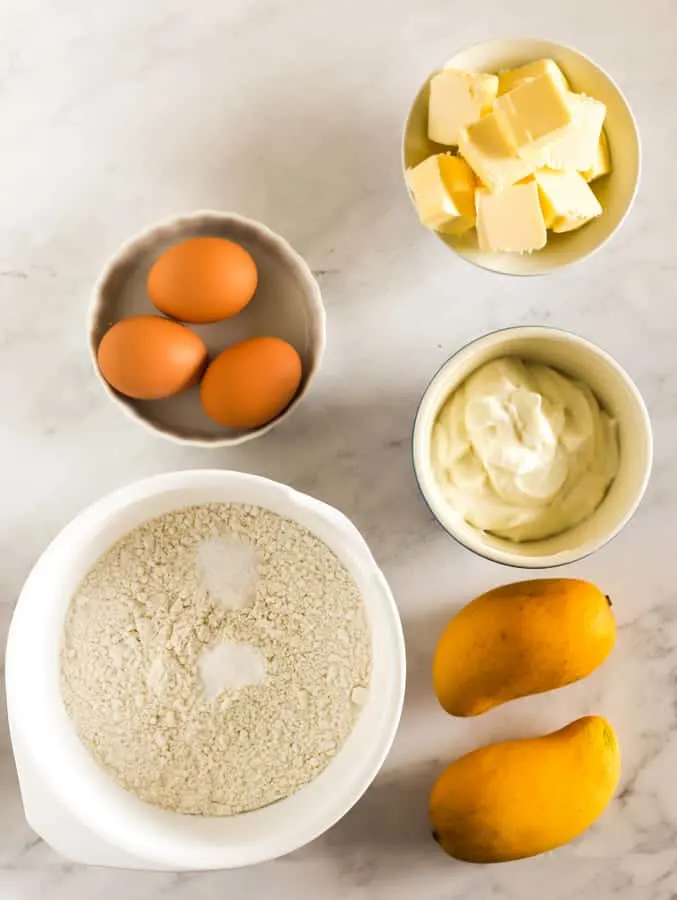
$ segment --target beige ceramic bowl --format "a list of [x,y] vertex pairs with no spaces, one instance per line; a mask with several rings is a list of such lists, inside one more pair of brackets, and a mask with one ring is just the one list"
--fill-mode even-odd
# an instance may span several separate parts
[[[424,393],[415,422],[413,437],[413,464],[421,492],[432,513],[445,530],[463,545],[484,558],[511,566],[536,569],[571,563],[593,553],[618,534],[637,509],[647,486],[652,464],[652,430],[647,410],[638,390],[625,370],[607,353],[585,339],[564,331],[543,327],[518,327],[487,334],[463,348],[440,369]],[[505,356],[514,356],[547,364],[588,384],[604,407],[618,422],[620,457],[619,471],[603,501],[590,518],[574,528],[546,540],[514,543],[477,529],[462,519],[441,493],[431,467],[431,438],[434,424],[445,401],[472,373],[487,362]]]
[[[575,49],[548,40],[515,38],[491,40],[474,46],[456,54],[446,63],[446,67],[494,73],[542,58],[552,58],[559,64],[575,91],[585,93],[603,102],[607,107],[605,126],[610,148],[612,172],[591,184],[604,210],[603,215],[575,231],[564,234],[549,234],[546,247],[532,254],[484,253],[479,250],[475,230],[462,237],[438,234],[439,238],[463,258],[481,267],[501,274],[522,275],[545,274],[585,258],[603,246],[619,227],[631,208],[639,182],[641,156],[638,129],[630,108],[620,89],[603,69]],[[403,163],[405,171],[435,152],[443,152],[449,149],[429,141],[427,134],[427,118],[429,91],[429,79],[418,93],[406,123],[403,142]]]
[[[153,226],[121,247],[106,266],[95,288],[89,319],[89,343],[95,370],[109,397],[135,421],[165,438],[185,444],[209,447],[236,445],[264,434],[289,415],[304,395],[319,367],[325,348],[326,332],[325,313],[319,286],[305,262],[287,242],[262,224],[231,213],[200,211],[172,219]],[[241,340],[261,335],[281,338],[293,345],[301,356],[303,373],[300,389],[289,407],[276,419],[259,428],[246,431],[229,430],[212,421],[202,410],[197,386],[175,397],[156,401],[138,401],[119,394],[101,377],[96,358],[98,346],[105,332],[120,319],[139,314],[160,314],[146,294],[146,280],[153,261],[172,244],[197,236],[217,236],[237,242],[250,252],[257,264],[259,280],[255,296],[243,311],[229,319],[206,325],[188,325],[205,341],[211,359],[225,348]]]

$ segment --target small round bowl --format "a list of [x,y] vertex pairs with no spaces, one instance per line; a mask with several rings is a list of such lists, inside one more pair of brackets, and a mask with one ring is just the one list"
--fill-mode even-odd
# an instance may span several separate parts
[[[650,419],[641,395],[628,374],[610,355],[590,342],[572,333],[545,327],[517,327],[486,334],[463,348],[444,364],[426,389],[416,416],[413,433],[413,466],[421,492],[433,515],[446,531],[461,544],[484,558],[510,566],[537,569],[573,563],[595,552],[619,533],[637,509],[647,486],[652,465],[653,445]],[[456,513],[440,491],[431,466],[431,437],[434,424],[445,401],[477,369],[491,360],[506,356],[534,360],[551,366],[588,384],[602,405],[618,422],[620,457],[619,470],[605,498],[589,519],[558,535],[544,540],[515,543],[475,528]]]
[[[320,289],[307,264],[285,240],[260,223],[232,213],[198,211],[154,225],[122,246],[105,267],[95,287],[90,311],[88,340],[95,371],[108,396],[135,421],[161,436],[179,443],[206,447],[233,446],[263,435],[289,416],[305,394],[320,365],[326,342],[326,319]],[[248,250],[256,262],[259,278],[256,293],[245,309],[231,318],[207,325],[187,325],[205,341],[211,359],[224,349],[241,340],[257,336],[277,336],[293,345],[301,357],[303,368],[301,385],[293,401],[280,416],[258,428],[244,431],[230,430],[211,420],[201,408],[198,385],[169,399],[153,401],[134,400],[115,391],[101,375],[97,362],[97,350],[102,337],[110,327],[121,319],[140,314],[161,315],[146,294],[146,282],[150,268],[159,255],[175,243],[198,236],[216,236],[236,242]]]
[[[574,91],[584,93],[604,103],[608,109],[604,125],[609,142],[612,168],[610,174],[594,181],[591,185],[603,208],[603,214],[579,229],[565,234],[548,233],[548,243],[544,248],[531,254],[486,253],[479,250],[475,229],[462,237],[435,233],[447,246],[469,262],[496,273],[515,275],[533,275],[546,274],[583,259],[602,247],[617,230],[630,210],[638,188],[641,156],[638,128],[627,101],[618,86],[602,68],[577,50],[552,41],[514,38],[492,40],[475,45],[454,55],[443,67],[496,73],[542,58],[552,58],[562,69]],[[429,78],[417,94],[406,123],[403,140],[403,165],[405,171],[429,156],[449,149],[429,141],[427,134]]]
[[[69,815],[108,844],[153,867],[181,870],[232,868],[269,860],[290,852],[318,837],[349,811],[375,778],[392,744],[401,715],[405,681],[405,652],[401,623],[390,588],[356,527],[338,510],[286,486],[261,477],[230,471],[199,470],[169,473],[137,482],[106,496],[78,515],[45,550],[24,586],[11,623],[6,652],[6,688],[11,731],[17,747],[22,746],[41,782]],[[362,595],[372,635],[372,671],[366,702],[349,737],[327,768],[315,779],[288,798],[254,811],[228,817],[193,816],[172,812],[141,801],[112,780],[82,745],[66,712],[60,692],[60,649],[64,622],[72,596],[89,568],[111,545],[142,522],[177,508],[215,502],[231,502],[258,505],[301,524],[326,543],[346,566]]]

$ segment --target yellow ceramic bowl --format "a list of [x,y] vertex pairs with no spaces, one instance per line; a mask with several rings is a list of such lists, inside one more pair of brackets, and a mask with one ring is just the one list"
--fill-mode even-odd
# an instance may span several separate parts
[[[575,91],[585,93],[604,103],[607,107],[605,126],[610,148],[612,172],[591,184],[604,210],[601,216],[577,230],[564,234],[549,234],[546,247],[532,254],[486,253],[479,250],[475,229],[463,236],[436,234],[444,243],[466,260],[486,269],[503,274],[520,275],[545,274],[587,257],[604,245],[617,230],[632,206],[639,182],[641,156],[638,129],[630,108],[620,89],[606,72],[577,50],[551,41],[536,39],[497,39],[478,44],[453,56],[444,66],[474,71],[494,73],[542,58],[552,58],[559,64]],[[416,165],[431,154],[447,149],[430,141],[427,136],[427,118],[429,91],[429,78],[417,94],[406,123],[403,141],[403,165],[405,170]]]

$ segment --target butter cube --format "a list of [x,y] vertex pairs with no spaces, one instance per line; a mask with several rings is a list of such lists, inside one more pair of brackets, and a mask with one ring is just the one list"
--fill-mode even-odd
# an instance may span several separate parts
[[498,76],[499,80],[498,95],[503,95],[520,84],[544,74],[550,74],[563,91],[569,90],[569,85],[562,71],[555,61],[551,59],[541,59],[516,68],[500,72]]
[[446,145],[458,145],[461,130],[479,119],[486,112],[490,111],[498,89],[498,79],[496,75],[469,72],[453,69],[444,69],[432,77],[430,84],[430,90],[428,120],[428,135],[431,141]]
[[463,234],[475,225],[475,212],[474,195],[476,180],[472,170],[462,158],[444,154],[438,154],[427,159],[406,173],[407,183],[413,195],[416,207],[422,223],[429,228],[453,234]]
[[611,165],[608,141],[604,130],[602,130],[592,165],[589,169],[581,172],[582,176],[588,183],[606,174],[611,171]]
[[525,150],[532,154],[546,143],[550,143],[571,127],[574,120],[567,99],[567,93],[549,72],[524,82],[495,101],[494,112],[500,127],[510,138],[517,149],[518,154],[526,159]]
[[565,171],[554,171],[545,169],[535,172],[535,183],[537,184],[546,227],[558,233],[570,231],[580,227],[591,219],[602,214],[602,208],[594,193],[579,172]]
[[602,127],[606,114],[606,107],[603,103],[581,94],[569,93],[567,100],[573,119],[572,127],[568,128],[558,137],[535,148],[525,148],[523,155],[533,161],[537,168],[566,169],[577,171],[584,171],[592,168],[597,157]]
[[459,151],[482,182],[492,190],[499,190],[525,178],[535,171],[535,166],[517,156],[515,146],[500,127],[495,114],[491,113],[462,131],[459,143]]
[[484,188],[478,188],[476,192],[477,230],[480,250],[487,252],[528,252],[540,249],[545,246],[547,238],[545,222],[539,199],[539,188],[533,179],[526,182],[515,184],[497,192],[491,192]]

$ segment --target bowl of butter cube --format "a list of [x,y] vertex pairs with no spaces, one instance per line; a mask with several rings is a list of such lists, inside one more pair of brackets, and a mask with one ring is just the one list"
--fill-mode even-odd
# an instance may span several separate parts
[[403,164],[407,189],[421,222],[461,257],[481,267],[501,274],[532,275],[548,273],[583,259],[602,247],[619,227],[632,207],[640,178],[641,152],[637,123],[621,90],[607,73],[579,51],[551,41],[536,39],[499,39],[478,44],[455,55],[443,67],[432,73],[417,95],[406,123],[403,141]]

